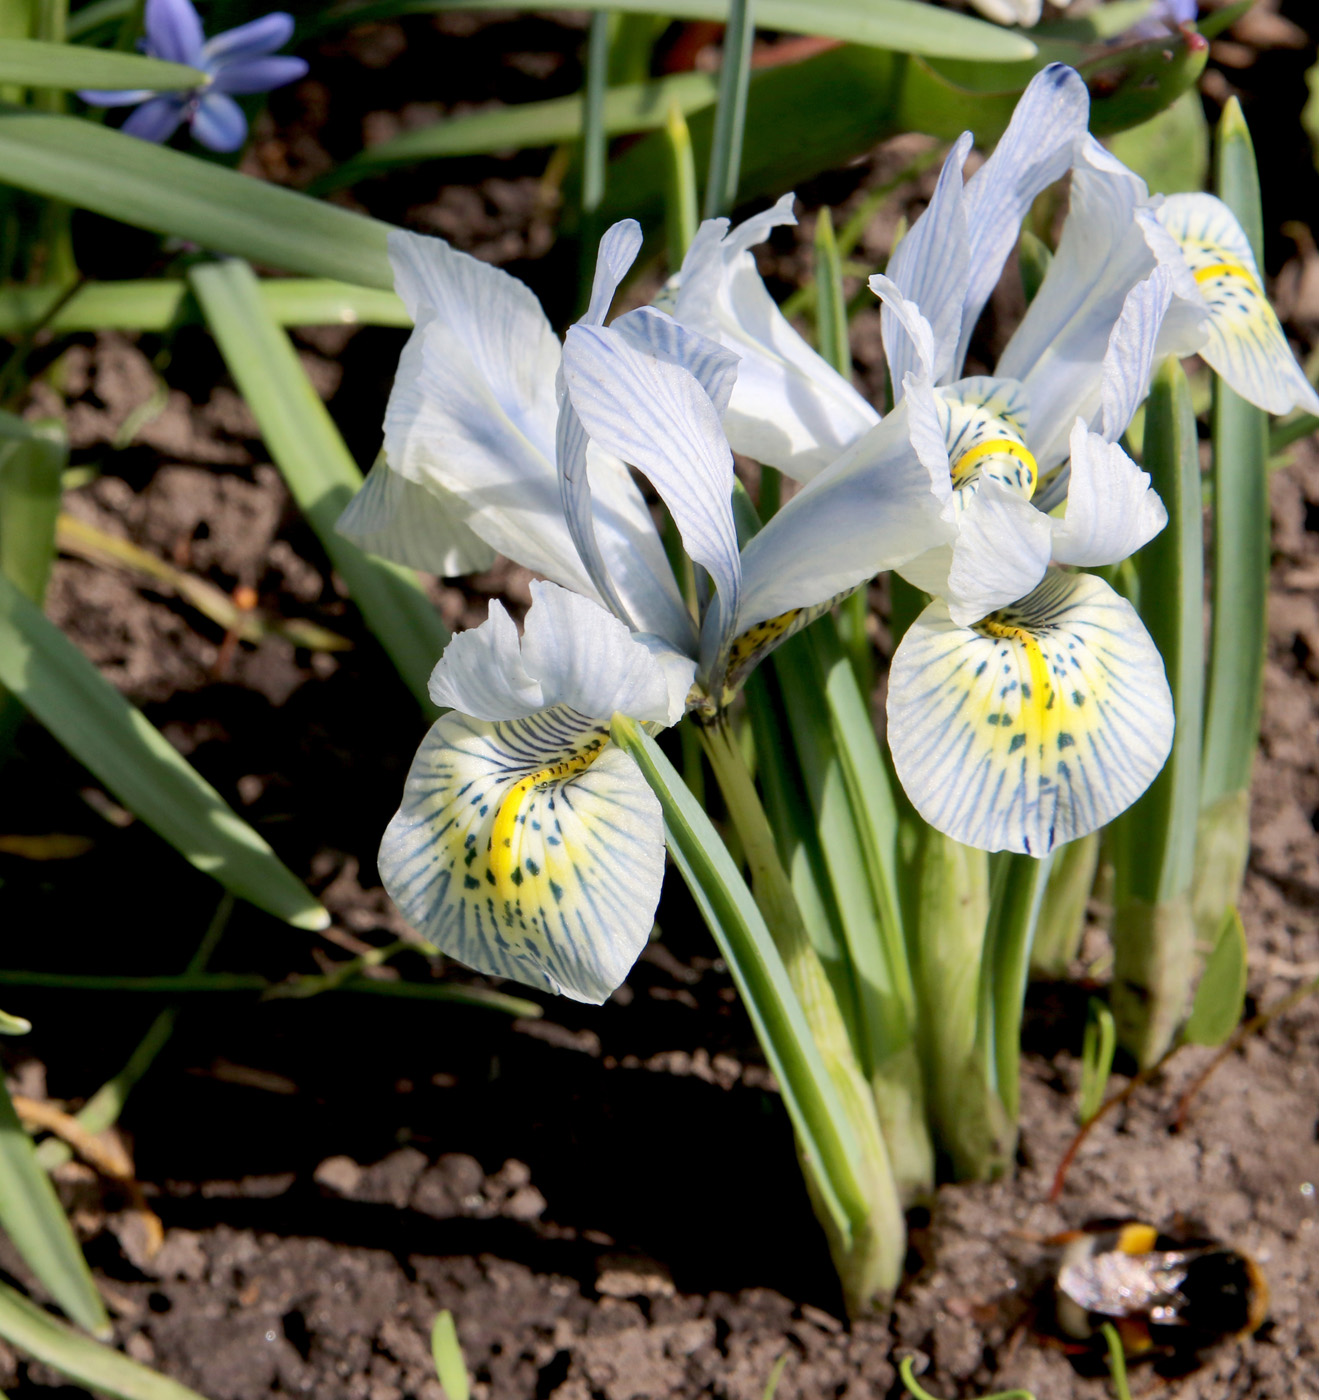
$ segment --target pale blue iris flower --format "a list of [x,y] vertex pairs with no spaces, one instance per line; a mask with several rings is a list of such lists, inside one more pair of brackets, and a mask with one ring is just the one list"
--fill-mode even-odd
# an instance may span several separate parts
[[[738,355],[651,306],[606,321],[615,293],[641,247],[641,229],[629,219],[604,234],[589,308],[560,344],[532,293],[513,277],[430,238],[396,232],[389,237],[397,288],[415,321],[387,410],[384,455],[340,521],[340,531],[389,559],[446,574],[487,567],[496,551],[540,575],[522,639],[497,604],[486,623],[452,641],[431,681],[435,703],[453,707],[423,742],[379,857],[384,886],[415,928],[467,965],[598,1003],[619,983],[649,935],[663,863],[663,823],[632,759],[608,741],[609,718],[617,711],[654,729],[675,723],[689,707],[708,715],[724,709],[758,659],[847,590],[938,542],[942,531],[931,472],[911,452],[904,410],[889,416],[851,455],[889,464],[875,498],[881,523],[842,552],[834,550],[832,521],[803,514],[773,521],[740,551],[732,510],[733,462],[723,422],[739,369]],[[701,584],[694,612],[688,606],[634,472],[645,477],[672,517]]]
[[222,154],[240,149],[247,135],[247,121],[233,95],[262,93],[298,80],[307,72],[307,63],[300,58],[275,54],[293,35],[293,19],[288,13],[274,12],[207,39],[191,0],[146,0],[144,51],[152,57],[194,67],[207,75],[207,81],[193,90],[165,93],[142,90],[85,90],[78,95],[90,105],[111,107],[136,106],[121,128],[127,134],[162,144],[185,122],[201,145]]
[[[1164,527],[1164,507],[1118,442],[1147,391],[1155,356],[1200,352],[1239,393],[1271,411],[1319,407],[1264,296],[1248,244],[1225,205],[1205,194],[1161,200],[1088,134],[1088,94],[1076,72],[1055,63],[1032,80],[993,155],[964,183],[970,134],[953,145],[930,203],[870,287],[883,299],[883,338],[897,407],[884,419],[792,332],[769,298],[748,249],[778,223],[792,222],[791,198],[730,233],[725,220],[703,226],[667,296],[678,319],[743,356],[725,422],[733,447],[806,482],[773,521],[786,541],[798,515],[832,522],[831,550],[797,567],[820,569],[860,548],[868,531],[880,527],[889,460],[865,460],[863,445],[904,411],[911,455],[930,472],[940,503],[941,540],[895,567],[935,599],[906,635],[894,659],[889,686],[889,738],[899,778],[925,820],[969,845],[1042,854],[1113,819],[1149,785],[1169,751],[1174,718],[1161,662],[1134,610],[1099,579],[1056,567],[1109,565],[1126,557]],[[971,336],[1037,195],[1070,173],[1070,210],[1044,282],[990,376],[960,377]]]

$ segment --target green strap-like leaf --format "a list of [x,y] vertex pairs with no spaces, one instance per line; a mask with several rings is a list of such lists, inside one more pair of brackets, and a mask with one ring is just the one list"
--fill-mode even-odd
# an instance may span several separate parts
[[1195,995],[1191,1013],[1181,1035],[1187,1043],[1208,1046],[1222,1045],[1241,1020],[1247,985],[1247,946],[1244,928],[1238,911],[1231,907],[1224,916],[1215,945],[1207,962]]
[[77,118],[29,112],[0,111],[0,182],[102,214],[120,221],[293,272],[389,290],[394,284],[386,247],[388,225],[200,159]]
[[[56,333],[109,329],[163,331],[196,312],[186,283],[181,280],[127,280],[85,283],[47,320],[47,313],[64,297],[63,287],[10,287],[0,290],[0,335],[18,335],[39,324]],[[262,279],[261,296],[271,315],[283,326],[354,325],[412,326],[411,318],[396,293],[328,279],[291,277]]]
[[203,1400],[196,1392],[130,1359],[126,1355],[77,1333],[6,1284],[0,1283],[0,1337],[88,1389],[121,1400]]
[[328,926],[328,914],[250,826],[241,820],[213,789],[79,651],[12,583],[0,576],[0,683],[15,694],[42,724],[131,811],[178,850],[191,863],[236,894],[299,928],[318,929]]
[[257,421],[268,448],[299,507],[311,525],[369,625],[426,713],[436,713],[427,693],[428,678],[450,637],[413,571],[369,556],[335,530],[337,520],[363,479],[333,421],[303,369],[284,331],[274,320],[262,298],[258,280],[246,263],[230,261],[195,267],[190,273],[191,284],[229,369]]
[[206,74],[190,66],[137,55],[32,39],[0,38],[0,83],[74,91],[80,89],[169,91],[195,88],[209,81]]
[[[1001,62],[1032,57],[1036,45],[1025,34],[910,0],[757,0],[757,23],[766,28],[829,37],[901,52]],[[364,4],[344,4],[320,16],[317,27],[362,22],[405,13],[426,13],[459,9],[480,11],[507,8],[506,0],[369,0]],[[577,8],[613,10],[622,13],[662,13],[675,18],[726,22],[730,0],[585,0]],[[532,11],[562,8],[557,0],[527,0],[517,8]]]
[[726,26],[723,40],[718,99],[716,107],[703,214],[708,218],[730,213],[737,195],[754,37],[756,0],[729,0]]
[[[99,1335],[110,1335],[110,1323],[84,1258],[50,1180],[37,1161],[35,1147],[21,1123],[3,1080],[0,1076],[0,1223],[29,1268],[67,1315],[85,1329]],[[4,1335],[0,1318],[0,1335]]]
[[438,1314],[433,1325],[431,1337],[432,1355],[438,1376],[448,1400],[469,1400],[470,1390],[466,1365],[452,1313],[446,1309]]

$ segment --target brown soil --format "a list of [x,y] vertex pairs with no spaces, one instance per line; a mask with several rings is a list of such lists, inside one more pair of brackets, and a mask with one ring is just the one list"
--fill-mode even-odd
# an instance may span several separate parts
[[[1174,1133],[1175,1103],[1210,1055],[1189,1049],[1088,1139],[1056,1206],[1046,1196],[1071,1132],[1085,994],[1072,987],[1033,989],[1028,1016],[1019,1171],[1011,1181],[946,1189],[913,1240],[910,1275],[891,1318],[844,1326],[826,1251],[805,1199],[781,1105],[727,974],[676,879],[661,906],[662,935],[603,1009],[547,1000],[543,1020],[511,1021],[494,1011],[342,994],[301,1001],[195,996],[122,1118],[139,1176],[166,1228],[164,1248],[149,1257],[137,1216],[82,1168],[63,1168],[60,1180],[128,1353],[220,1400],[309,1393],[323,1400],[440,1400],[426,1341],[436,1309],[452,1308],[479,1397],[504,1400],[758,1399],[781,1356],[780,1399],[896,1395],[895,1357],[910,1353],[934,1393],[968,1395],[1019,1385],[1051,1400],[1107,1393],[1033,1326],[1050,1272],[1047,1236],[1101,1215],[1195,1222],[1255,1256],[1273,1291],[1269,1324],[1254,1340],[1226,1343],[1175,1389],[1181,1397],[1318,1397],[1319,1002],[1304,1003],[1226,1060]],[[313,655],[275,637],[221,658],[223,632],[167,591],[74,558],[58,562],[48,612],[326,899],[339,947],[388,940],[401,928],[374,879],[373,850],[421,731],[418,715],[331,575],[204,335],[189,328],[173,339],[79,336],[35,408],[66,413],[77,461],[100,475],[68,497],[67,509],[227,588],[250,585],[270,615],[309,618],[348,637],[352,651]],[[217,889],[117,809],[40,729],[26,725],[6,774],[5,832],[85,834],[92,848],[68,865],[0,858],[10,928],[7,964],[120,974],[181,969],[214,909]],[[1269,1004],[1319,973],[1319,602],[1319,447],[1306,442],[1273,480],[1275,587],[1251,870],[1243,908],[1251,943],[1251,1008]],[[446,91],[453,105],[573,90],[581,31],[548,21],[446,18],[366,30],[327,48],[316,81],[276,97],[252,161],[272,175],[300,183],[383,131],[442,109],[400,104],[400,93]],[[521,272],[552,298],[563,268],[537,195],[541,156],[458,164],[437,196],[420,174],[391,176],[356,192],[373,212],[445,235]],[[24,992],[3,1002],[34,1020],[34,1035],[4,1047],[23,1092],[76,1104],[119,1068],[160,1005],[149,998]],[[304,358],[360,459],[373,455],[400,332],[306,332]],[[280,978],[344,954],[240,906],[213,965]],[[505,569],[461,587],[433,586],[448,623],[471,626],[495,592],[525,602],[525,575]],[[901,165],[911,143],[815,183],[802,204],[847,204]],[[1269,229],[1310,216],[1319,197],[1313,172],[1270,177]],[[81,1393],[0,1346],[0,1390],[16,1398]],[[1229,79],[1259,93],[1280,72],[1290,85],[1314,56],[1314,41]],[[115,434],[156,389],[156,358],[170,387],[158,413],[118,449]],[[764,265],[786,285],[804,268],[801,242],[785,236]],[[877,317],[861,314],[854,341],[862,382],[875,375]],[[883,256],[900,203],[857,255]],[[1136,1393],[1164,1392],[1149,1369],[1132,1373]],[[408,953],[402,970],[417,979],[441,970]],[[1313,262],[1295,262],[1287,286],[1305,287]],[[1277,234],[1273,271],[1293,248]],[[0,1265],[31,1285],[8,1251]],[[1299,296],[1295,329],[1312,332]],[[1270,109],[1251,106],[1257,137]]]

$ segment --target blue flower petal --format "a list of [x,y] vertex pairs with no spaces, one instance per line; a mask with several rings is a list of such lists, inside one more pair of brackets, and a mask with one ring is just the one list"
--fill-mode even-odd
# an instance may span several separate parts
[[247,94],[266,92],[298,80],[308,72],[308,64],[302,58],[283,56],[273,56],[249,59],[218,66],[210,90],[224,93]]
[[186,108],[186,99],[173,95],[163,95],[150,98],[128,117],[121,129],[125,133],[151,142],[162,143],[167,141],[184,119]]
[[287,43],[293,33],[294,23],[292,16],[284,12],[273,12],[250,22],[218,34],[206,41],[202,54],[209,64],[219,67],[227,63],[272,53]]
[[154,90],[79,90],[77,94],[80,99],[89,105],[101,107],[113,107],[137,105],[155,96]]
[[202,97],[191,120],[192,132],[196,139],[210,150],[222,153],[236,151],[243,144],[247,131],[247,121],[239,105],[225,94],[211,90]]
[[145,24],[148,54],[162,59],[192,66],[200,66],[204,36],[200,20],[190,0],[147,0],[145,11]]

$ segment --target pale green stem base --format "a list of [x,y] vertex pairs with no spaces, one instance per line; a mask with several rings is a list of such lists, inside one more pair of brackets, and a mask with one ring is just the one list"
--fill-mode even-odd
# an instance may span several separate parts
[[1250,839],[1249,820],[1249,791],[1241,790],[1225,794],[1201,811],[1198,821],[1192,894],[1192,909],[1198,950],[1202,958],[1212,949],[1225,915],[1238,901],[1249,856]]
[[867,1178],[860,1184],[870,1207],[866,1220],[854,1221],[851,1241],[840,1240],[819,1200],[812,1161],[801,1158],[812,1201],[825,1228],[850,1315],[859,1316],[887,1303],[901,1277],[906,1245],[904,1216],[872,1094],[859,1066],[832,989],[804,925],[766,817],[740,749],[725,720],[700,727],[705,750],[744,849],[753,891],[845,1112],[860,1143]]
[[1114,970],[1110,999],[1120,1042],[1143,1070],[1153,1065],[1167,1052],[1189,1009],[1189,996],[1195,963],[1195,931],[1189,895],[1185,894],[1156,905],[1134,898],[1122,902],[1116,911],[1113,930]]

